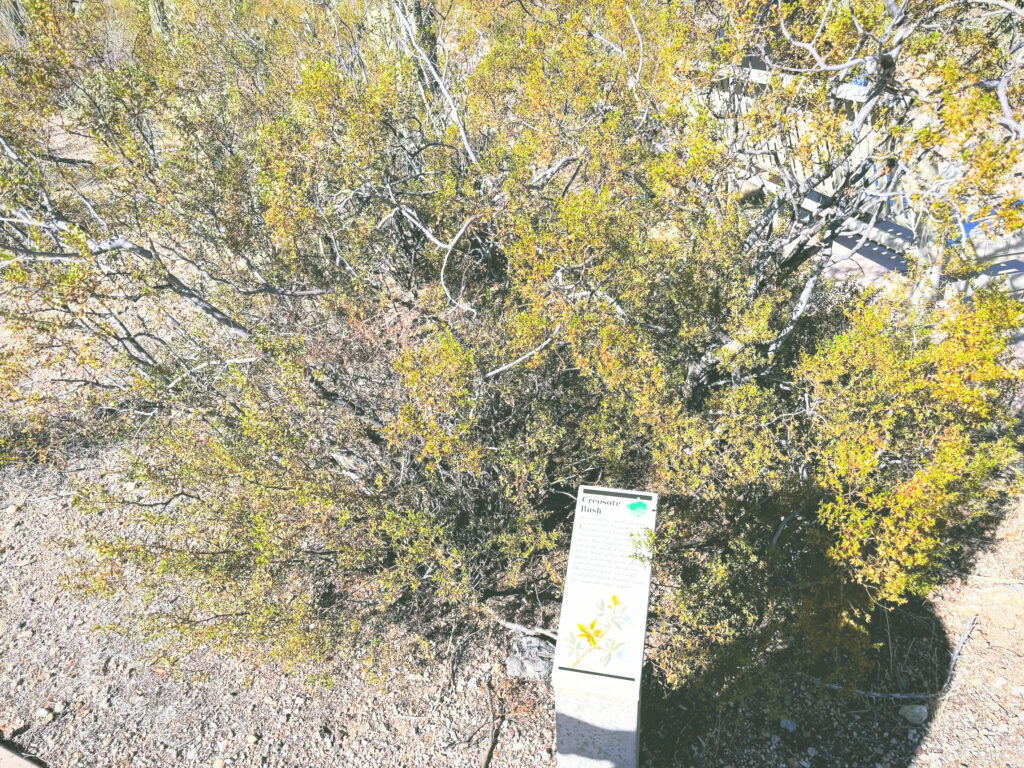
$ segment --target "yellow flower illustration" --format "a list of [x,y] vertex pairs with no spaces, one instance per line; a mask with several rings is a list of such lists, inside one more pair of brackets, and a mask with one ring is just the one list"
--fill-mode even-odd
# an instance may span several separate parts
[[592,648],[597,646],[601,637],[605,634],[606,630],[597,627],[597,620],[595,619],[589,626],[578,624],[580,631],[579,636],[586,640]]
[[612,595],[610,600],[598,602],[598,617],[592,620],[589,624],[577,623],[578,632],[569,638],[570,653],[576,657],[569,667],[575,668],[592,652],[596,651],[600,656],[602,665],[608,664],[613,655],[621,651],[623,644],[612,637],[606,637],[612,629],[622,630],[626,607],[617,595]]

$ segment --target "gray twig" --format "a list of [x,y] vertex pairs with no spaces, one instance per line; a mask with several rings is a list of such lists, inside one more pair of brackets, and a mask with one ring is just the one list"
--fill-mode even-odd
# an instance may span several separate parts
[[974,615],[960,637],[952,655],[946,681],[939,691],[932,693],[923,692],[919,693],[895,693],[879,692],[854,688],[850,689],[838,684],[826,683],[820,678],[804,674],[804,677],[829,689],[838,691],[849,690],[859,695],[875,699],[908,700],[914,700],[940,697],[947,692],[951,683],[957,661],[970,635],[977,624],[978,615]]
[[493,370],[485,374],[483,378],[491,378],[508,370],[525,361],[539,353],[549,345],[560,330],[560,322],[555,328],[551,335],[546,338],[542,343],[535,348],[509,363]]

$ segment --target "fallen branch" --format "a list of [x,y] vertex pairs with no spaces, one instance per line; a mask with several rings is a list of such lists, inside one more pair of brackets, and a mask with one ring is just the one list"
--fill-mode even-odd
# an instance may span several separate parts
[[850,691],[859,695],[875,699],[910,700],[939,697],[942,692],[936,693],[894,693],[878,692],[847,687],[839,684],[825,682],[820,678],[809,675],[802,675],[807,679],[828,689],[838,691]]
[[890,693],[850,688],[834,683],[826,683],[820,678],[808,675],[802,675],[807,679],[829,689],[839,691],[851,691],[859,695],[875,699],[908,700],[914,700],[940,697],[947,692],[951,683],[957,661],[970,635],[977,624],[977,614],[971,618],[959,639],[956,647],[952,655],[946,680],[939,692],[929,693]]
[[500,617],[490,608],[482,604],[478,606],[492,621],[508,630],[521,633],[532,636],[545,636],[553,642],[557,641],[557,634],[544,628],[530,627],[505,620]]
[[960,637],[957,645],[952,655],[949,669],[946,680],[941,691],[943,693],[947,691],[951,683],[957,661],[970,635],[977,624],[978,617],[976,613],[971,619]]
[[487,688],[488,692],[488,701],[490,714],[491,730],[490,738],[488,747],[481,764],[481,768],[488,768],[493,757],[497,744],[501,727],[506,716],[502,714],[495,718],[493,700],[493,692],[490,681],[488,680]]

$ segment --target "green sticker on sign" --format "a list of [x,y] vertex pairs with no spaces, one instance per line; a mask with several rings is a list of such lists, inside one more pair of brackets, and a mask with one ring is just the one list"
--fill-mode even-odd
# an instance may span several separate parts
[[635,517],[641,517],[645,514],[647,510],[647,506],[645,502],[641,501],[637,501],[628,505],[628,507],[633,513]]

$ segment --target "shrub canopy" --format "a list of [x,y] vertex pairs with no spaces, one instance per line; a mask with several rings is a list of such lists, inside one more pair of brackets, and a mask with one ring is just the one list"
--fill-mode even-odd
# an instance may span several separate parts
[[[125,446],[118,470],[80,494],[94,516],[94,586],[145,593],[144,625],[179,643],[204,642],[295,661],[433,633],[439,624],[494,619],[516,593],[557,600],[576,485],[586,483],[650,489],[662,495],[654,565],[652,659],[670,684],[691,680],[725,658],[735,671],[798,629],[814,649],[862,651],[871,606],[925,593],[938,579],[959,530],[995,500],[1016,453],[1010,402],[1019,382],[1007,340],[1021,325],[1020,303],[995,290],[964,297],[941,290],[946,277],[970,277],[982,268],[962,225],[974,217],[993,239],[1020,228],[1022,12],[1002,2],[620,2],[345,2],[184,0],[53,2],[5,2],[0,47],[0,307],[7,356],[0,366],[3,460],[30,460],[97,434]],[[898,198],[913,229],[907,278],[875,291],[828,279],[834,243],[891,215]]]

